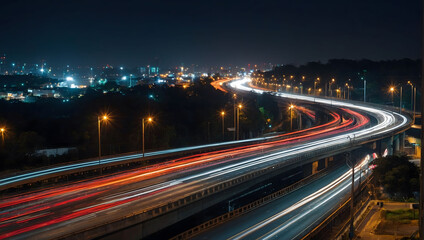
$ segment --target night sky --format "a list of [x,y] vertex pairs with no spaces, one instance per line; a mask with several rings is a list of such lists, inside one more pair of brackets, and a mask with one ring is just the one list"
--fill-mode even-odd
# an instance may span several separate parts
[[0,53],[6,53],[9,59],[21,62],[34,62],[44,60],[53,65],[71,64],[84,66],[89,65],[98,66],[109,64],[132,67],[155,63],[159,63],[163,67],[182,64],[219,65],[243,65],[248,63],[301,64],[311,61],[325,61],[331,58],[368,59],[379,60],[420,57],[421,27],[421,5],[419,0],[360,0],[352,1],[330,0],[319,1],[313,0],[288,0],[200,1],[155,0],[149,1],[65,0],[45,1],[16,0],[0,2]]

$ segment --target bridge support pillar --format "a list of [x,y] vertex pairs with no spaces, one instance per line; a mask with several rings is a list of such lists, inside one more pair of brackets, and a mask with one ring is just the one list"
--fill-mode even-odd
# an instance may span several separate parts
[[393,134],[390,138],[388,145],[388,155],[393,155],[394,151],[393,152],[394,141],[394,137]]
[[400,151],[403,152],[404,152],[405,143],[405,139],[406,135],[405,132],[403,132],[399,135],[400,143]]
[[394,143],[394,153],[398,153],[400,150],[400,135],[399,135],[395,138]]
[[298,112],[298,127],[300,131],[302,128],[302,117],[300,112]]
[[316,173],[317,173],[319,164],[319,161],[316,161],[312,163],[312,175]]

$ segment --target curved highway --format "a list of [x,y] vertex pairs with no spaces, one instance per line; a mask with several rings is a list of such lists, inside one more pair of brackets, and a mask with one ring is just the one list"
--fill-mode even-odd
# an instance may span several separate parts
[[[335,114],[333,118],[340,123],[333,125],[329,125],[322,129],[313,129],[297,135],[290,135],[283,138],[278,138],[265,144],[253,144],[247,147],[240,147],[182,158],[163,164],[154,165],[150,167],[109,176],[104,178],[77,183],[71,186],[52,189],[0,200],[0,239],[10,238],[23,239],[31,238],[48,239],[64,236],[109,222],[122,217],[141,213],[153,208],[165,205],[180,198],[241,175],[283,163],[303,154],[309,154],[315,151],[326,151],[330,149],[335,149],[371,139],[370,136],[378,136],[401,129],[407,126],[408,122],[407,118],[399,114],[385,110],[380,110],[364,106],[357,106],[343,102],[333,101],[329,104],[338,107],[351,117],[340,121],[340,115]],[[244,91],[261,91],[251,89],[246,85],[249,79],[231,82],[234,88]],[[369,122],[368,118],[355,111],[366,112],[376,117],[378,124],[364,128]],[[278,96],[298,98],[304,96],[279,94]],[[316,102],[328,104],[326,99],[312,99]],[[303,101],[312,101],[304,98]]]

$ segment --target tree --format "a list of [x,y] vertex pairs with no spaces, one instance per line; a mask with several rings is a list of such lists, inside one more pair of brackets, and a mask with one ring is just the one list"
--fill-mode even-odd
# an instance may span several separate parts
[[419,174],[418,167],[409,161],[408,157],[405,155],[400,156],[390,156],[379,158],[374,161],[376,166],[374,170],[374,183],[379,186],[383,187],[385,192],[394,198],[406,198],[413,197],[415,192],[419,190]]

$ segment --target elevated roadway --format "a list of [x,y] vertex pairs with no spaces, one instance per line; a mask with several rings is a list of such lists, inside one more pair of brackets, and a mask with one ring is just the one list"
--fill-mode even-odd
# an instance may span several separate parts
[[[343,102],[295,95],[285,95],[278,93],[278,97],[290,98],[337,107],[349,115],[348,119],[344,119],[336,126],[327,126],[325,131],[309,135],[295,136],[259,144],[253,144],[246,148],[236,148],[188,157],[142,169],[75,184],[71,186],[46,190],[0,200],[0,239],[9,238],[21,239],[32,238],[42,239],[69,238],[93,238],[109,234],[114,237],[131,236],[140,238],[182,219],[244,190],[255,180],[271,175],[278,170],[292,166],[298,166],[331,155],[347,151],[361,144],[370,142],[404,130],[409,127],[409,118],[400,114],[385,110]],[[248,87],[249,79],[231,82],[232,86],[239,91],[254,91],[260,94],[260,90],[255,90]],[[364,112],[377,118],[377,124],[368,125],[369,119],[359,112]]]

